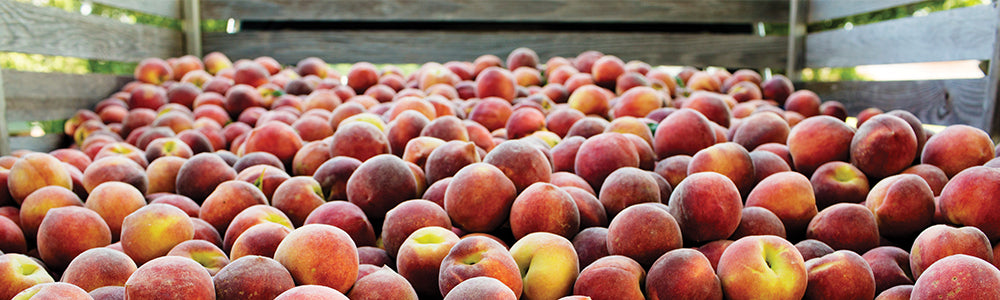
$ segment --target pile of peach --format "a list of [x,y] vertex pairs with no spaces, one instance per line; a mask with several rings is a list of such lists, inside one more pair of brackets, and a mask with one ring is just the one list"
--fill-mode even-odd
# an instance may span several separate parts
[[534,50],[519,47],[505,59],[485,54],[470,62],[427,63],[408,75],[394,65],[353,64],[344,76],[318,57],[284,67],[270,57],[232,61],[222,53],[142,61],[135,71],[135,80],[91,109],[78,111],[64,126],[74,145],[46,153],[20,150],[0,161],[0,299],[54,298],[67,299],[348,299],[754,299],[904,299],[908,298],[997,299],[1000,295],[997,243],[1000,239],[1000,172],[993,141],[983,130],[959,124],[931,133],[909,111],[864,110],[850,126],[844,105],[795,88],[785,76],[763,77],[753,70],[676,70],[589,51],[572,58],[552,57],[542,64]]

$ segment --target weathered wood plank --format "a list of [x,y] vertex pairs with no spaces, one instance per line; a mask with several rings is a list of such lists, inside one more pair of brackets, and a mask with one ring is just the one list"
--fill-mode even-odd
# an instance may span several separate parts
[[139,12],[167,17],[176,19],[180,19],[184,16],[181,12],[181,0],[91,0],[95,3],[98,3],[114,7],[131,10]]
[[40,137],[22,136],[9,137],[12,150],[28,150],[40,152],[50,152],[50,151],[68,146],[69,141],[69,137],[60,133],[55,133],[51,134],[47,134]]
[[988,130],[993,116],[984,110],[987,104],[987,79],[956,79],[954,80],[893,81],[873,82],[854,81],[846,82],[812,82],[800,83],[796,87],[813,90],[824,100],[836,100],[844,103],[850,115],[855,115],[862,110],[869,107],[877,107],[885,111],[900,109],[912,112],[924,123],[941,125],[964,124]]
[[200,0],[180,0],[184,2],[184,18],[183,22],[184,34],[184,42],[186,53],[200,57],[202,56],[202,35],[200,23],[201,19],[200,14]]
[[101,74],[78,75],[74,74],[28,72],[9,70],[3,70],[6,104],[6,117],[9,122],[63,119],[71,117],[76,110],[83,108],[91,108],[97,103],[117,91],[126,83],[132,79],[128,76],[121,76]]
[[927,0],[881,0],[877,1],[867,0],[811,0],[808,12],[808,21],[814,22],[844,17],[869,12],[920,2]]
[[179,31],[151,26],[125,24],[118,21],[96,16],[84,16],[49,7],[41,7],[14,1],[0,1],[0,51],[7,51],[119,61],[138,61],[147,57],[169,57],[178,56],[183,53],[182,37]]
[[772,68],[784,68],[787,38],[779,36],[760,37],[748,35],[645,33],[615,32],[611,33],[589,32],[492,31],[488,32],[452,31],[379,31],[353,30],[349,31],[243,31],[237,34],[205,33],[204,52],[221,51],[235,59],[269,55],[286,64],[293,64],[304,57],[315,56],[333,63],[367,61],[375,63],[421,63],[435,61],[465,60],[470,61],[483,54],[493,54],[503,57],[517,47],[529,47],[536,51],[543,60],[553,56],[574,56],[586,50],[596,50],[616,55],[625,60],[641,60],[651,64]]
[[6,100],[4,86],[3,72],[0,72],[0,155],[6,155],[10,153],[10,146],[9,135],[7,127],[6,112]]
[[805,0],[790,0],[788,45],[785,74],[794,81],[799,80],[800,72],[805,61],[805,38],[807,34],[807,19],[806,12],[808,9],[809,1]]
[[[998,108],[998,101],[1000,101],[1000,62],[1000,45],[1000,24],[994,25],[994,37],[993,50],[987,74],[986,85],[986,101],[984,109],[986,115],[990,117],[986,129],[996,141],[1000,136],[1000,108]],[[1000,19],[1000,10],[994,13],[995,18]]]
[[628,0],[618,1],[596,0],[430,0],[416,1],[394,0],[206,0],[202,2],[203,17],[209,19],[284,20],[373,21],[520,21],[547,22],[681,22],[704,23],[747,23],[758,22],[787,23],[788,0]]
[[843,67],[861,65],[960,60],[970,59],[985,60],[992,58],[997,22],[996,9],[991,5],[980,5],[933,13],[924,17],[913,17],[888,21],[855,27],[851,30],[834,30],[810,34],[806,39],[806,67]]

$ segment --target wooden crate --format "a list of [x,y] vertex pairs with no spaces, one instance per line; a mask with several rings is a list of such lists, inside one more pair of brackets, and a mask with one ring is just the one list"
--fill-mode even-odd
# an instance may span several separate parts
[[[136,62],[147,57],[169,57],[183,55],[185,51],[182,33],[177,30],[138,24],[129,24],[103,17],[82,15],[58,8],[37,6],[24,2],[4,0],[0,2],[0,51],[58,56],[107,61]],[[119,90],[132,77],[106,74],[77,74],[30,72],[4,69],[0,74],[0,136],[6,137],[8,133],[6,125],[10,122],[68,119],[78,109],[91,108],[99,101]],[[100,0],[93,2],[177,19],[181,18],[181,1],[140,0]],[[50,133],[40,137],[20,136],[0,140],[0,152],[9,153],[12,148],[45,151],[67,146],[67,138],[61,133]]]
[[[836,68],[866,65],[975,60],[997,62],[998,24],[1000,13],[995,3],[953,9],[857,26],[849,29],[828,30],[790,37],[794,44],[797,39],[802,46],[791,65],[793,70],[804,68]],[[938,125],[967,124],[986,130],[996,137],[999,131],[996,105],[997,99],[998,64],[990,63],[986,77],[977,79],[945,79],[941,80],[804,82],[796,87],[816,91],[823,99],[843,101],[852,115],[868,107],[877,107],[887,111],[899,108],[912,112],[924,122]],[[864,1],[860,0],[842,1],[797,1],[803,8],[793,17],[811,23],[865,13],[892,7],[920,2],[915,0]]]

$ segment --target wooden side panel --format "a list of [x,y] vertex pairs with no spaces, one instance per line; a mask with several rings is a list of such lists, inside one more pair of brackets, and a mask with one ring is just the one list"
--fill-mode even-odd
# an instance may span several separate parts
[[741,23],[762,22],[787,23],[788,0],[628,0],[618,1],[596,0],[427,0],[417,1],[395,0],[203,0],[202,5],[203,16],[208,19],[288,20],[367,21],[517,21],[544,22],[658,22],[725,23]]
[[76,110],[83,108],[91,108],[97,103],[120,89],[126,83],[132,79],[127,76],[122,76],[99,74],[80,75],[70,74],[26,72],[10,70],[3,70],[6,104],[6,117],[9,122],[65,119],[71,117]]
[[925,1],[927,0],[880,0],[876,1],[868,0],[811,0],[808,12],[808,21],[814,22],[844,17],[864,13]]
[[631,33],[507,31],[483,32],[453,31],[359,31],[244,31],[236,34],[204,33],[204,52],[222,51],[234,59],[271,55],[281,63],[292,64],[305,57],[316,56],[333,63],[367,61],[375,63],[420,63],[434,61],[466,60],[471,61],[483,54],[493,54],[503,57],[517,47],[528,47],[534,49],[540,57],[563,56],[574,56],[586,50],[599,49],[603,52],[630,59],[637,59],[653,64],[691,65],[697,66],[760,67],[782,68],[785,62],[787,37],[759,37],[747,35],[646,33]]
[[0,1],[0,51],[7,51],[119,61],[138,61],[147,57],[169,57],[178,56],[183,53],[182,35],[179,31],[151,26],[127,24],[101,17],[70,13],[57,8],[41,7],[13,1]]
[[28,150],[40,152],[49,152],[56,149],[67,147],[71,139],[64,134],[58,133],[54,133],[50,134],[47,134],[40,137],[22,136],[12,136],[9,138],[12,151],[13,150]]
[[933,13],[924,17],[913,17],[854,27],[853,30],[834,30],[810,34],[806,39],[806,67],[846,67],[859,65],[961,60],[969,59],[986,60],[993,57],[993,46],[997,25],[997,10],[991,5],[980,5]]
[[989,100],[986,96],[987,79],[957,79],[951,80],[904,81],[867,82],[809,82],[800,84],[797,88],[813,89],[823,100],[835,100],[843,102],[847,106],[849,114],[854,115],[867,107],[877,107],[886,111],[900,109],[912,112],[924,123],[943,125],[966,124],[989,131],[992,115],[985,110]]
[[98,3],[114,7],[126,9],[144,13],[162,16],[177,19],[182,19],[181,6],[181,0],[91,0],[95,3]]

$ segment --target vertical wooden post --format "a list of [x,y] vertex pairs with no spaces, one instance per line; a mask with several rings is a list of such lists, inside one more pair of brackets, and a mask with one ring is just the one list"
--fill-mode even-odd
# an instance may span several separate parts
[[4,94],[4,90],[2,70],[0,70],[0,155],[7,155],[11,153],[9,134],[7,126],[6,115],[6,103]]
[[789,19],[788,50],[785,73],[787,77],[793,81],[801,81],[800,72],[803,67],[805,60],[805,39],[807,31],[808,0],[790,0]]
[[998,6],[998,2],[994,0],[991,5],[993,6],[996,19],[993,48],[993,52],[986,77],[986,93],[983,105],[983,112],[985,115],[985,120],[983,128],[988,128],[990,134],[995,143],[1000,139],[1000,110],[997,109],[997,102],[1000,101],[1000,6]]
[[184,7],[183,10],[183,26],[185,38],[185,47],[186,53],[200,57],[202,56],[202,45],[200,9],[200,0],[183,0]]

